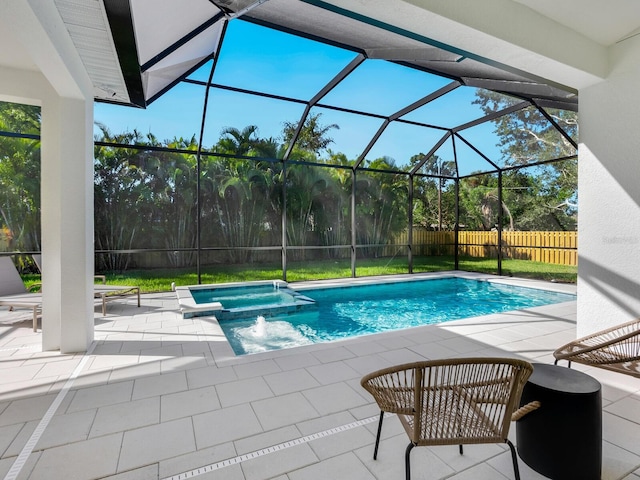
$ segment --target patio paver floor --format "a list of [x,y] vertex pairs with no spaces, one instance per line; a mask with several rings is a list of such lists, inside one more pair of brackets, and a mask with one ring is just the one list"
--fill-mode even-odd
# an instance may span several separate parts
[[[32,435],[73,372],[80,365],[78,374],[15,478],[21,479],[109,479],[126,480],[167,479],[209,465],[208,472],[191,478],[203,479],[290,480],[339,478],[383,480],[404,476],[404,450],[408,441],[395,416],[385,420],[378,461],[371,459],[379,410],[358,383],[363,374],[397,363],[446,356],[518,356],[534,362],[552,363],[551,351],[575,337],[576,302],[482,317],[263,354],[234,358],[217,324],[206,317],[182,319],[173,293],[143,295],[140,309],[131,302],[111,302],[106,318],[96,312],[95,350],[89,355],[41,352],[41,334],[30,331],[28,313],[0,311],[0,475],[7,476]],[[603,480],[640,480],[640,380],[607,371],[578,367],[598,379],[603,384]],[[467,446],[462,457],[454,447],[416,448],[412,454],[413,480],[511,479],[513,474],[508,447],[500,445]],[[519,461],[523,480],[539,480],[544,478]],[[236,459],[228,466],[218,465],[228,459]],[[515,442],[514,424],[510,435]]]

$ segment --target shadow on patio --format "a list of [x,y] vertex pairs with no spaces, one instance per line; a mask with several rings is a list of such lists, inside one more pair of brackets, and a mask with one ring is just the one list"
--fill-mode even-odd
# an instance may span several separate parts
[[[379,459],[372,460],[378,409],[358,382],[364,374],[387,366],[416,360],[462,356],[515,356],[535,362],[552,363],[552,350],[575,337],[575,302],[463,320],[346,340],[235,358],[218,326],[206,318],[182,319],[173,294],[143,295],[143,307],[113,303],[107,317],[96,316],[96,346],[90,354],[63,355],[40,351],[41,333],[34,333],[11,312],[0,313],[7,322],[0,332],[0,474],[9,476],[22,461],[18,476],[6,478],[149,479],[187,478],[179,474],[203,478],[291,480],[337,478],[385,479],[403,477],[406,435],[393,415],[385,425]],[[588,371],[603,385],[603,480],[637,480],[640,466],[640,382],[615,373],[592,369]],[[464,456],[452,447],[417,448],[412,455],[413,479],[512,479],[513,472],[507,447],[498,444],[466,447]],[[544,479],[520,461],[523,480]],[[515,441],[514,424],[510,436]]]

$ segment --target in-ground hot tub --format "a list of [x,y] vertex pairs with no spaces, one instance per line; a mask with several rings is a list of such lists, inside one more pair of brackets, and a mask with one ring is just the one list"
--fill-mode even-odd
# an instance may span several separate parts
[[271,316],[275,314],[292,313],[315,307],[315,301],[304,295],[289,288],[286,282],[279,280],[186,286],[175,288],[179,306],[184,318],[215,315],[218,320],[227,320],[252,316]]

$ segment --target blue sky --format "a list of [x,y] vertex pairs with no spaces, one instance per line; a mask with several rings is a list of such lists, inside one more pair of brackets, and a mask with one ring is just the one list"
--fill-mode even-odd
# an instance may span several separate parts
[[[213,82],[304,100],[309,100],[355,57],[354,53],[258,26],[244,21],[234,20],[229,23]],[[320,103],[389,116],[450,82],[446,79],[380,60],[367,60],[323,99]],[[95,121],[105,124],[113,134],[136,129],[143,133],[151,132],[161,140],[199,135],[205,89],[197,85],[180,83],[144,110],[100,103],[95,104]],[[241,129],[249,125],[257,125],[259,136],[279,138],[285,121],[298,122],[305,105],[274,100],[216,89],[211,89],[204,143],[207,148],[216,143],[223,128],[231,126]],[[389,156],[399,165],[405,165],[411,156],[418,153],[427,153],[442,135],[442,131],[393,122],[372,149],[367,159]],[[330,135],[334,142],[330,147],[333,151],[345,153],[349,159],[357,159],[381,124],[383,120],[315,107],[311,113],[321,113],[321,124],[337,124],[341,128],[331,130]],[[480,109],[472,103],[475,93],[474,88],[460,87],[447,95],[407,115],[406,119],[430,124],[452,127],[482,116]],[[497,138],[493,133],[493,124],[489,123],[468,132],[475,145],[488,156],[498,159]],[[460,173],[465,174],[479,168],[487,168],[483,161],[468,149],[461,148],[469,158]],[[437,154],[446,161],[453,158],[452,145],[448,141]],[[192,74],[190,78],[206,80],[210,69],[210,63]]]

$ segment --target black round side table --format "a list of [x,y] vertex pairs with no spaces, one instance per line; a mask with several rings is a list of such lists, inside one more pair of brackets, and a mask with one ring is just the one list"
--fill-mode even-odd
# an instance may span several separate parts
[[602,413],[601,386],[598,381],[582,372],[560,366],[535,363],[532,374],[524,388],[520,404],[521,406],[536,400],[541,403],[540,408],[526,415],[516,423],[517,451],[522,460],[535,471],[554,480],[600,480],[602,459]]

